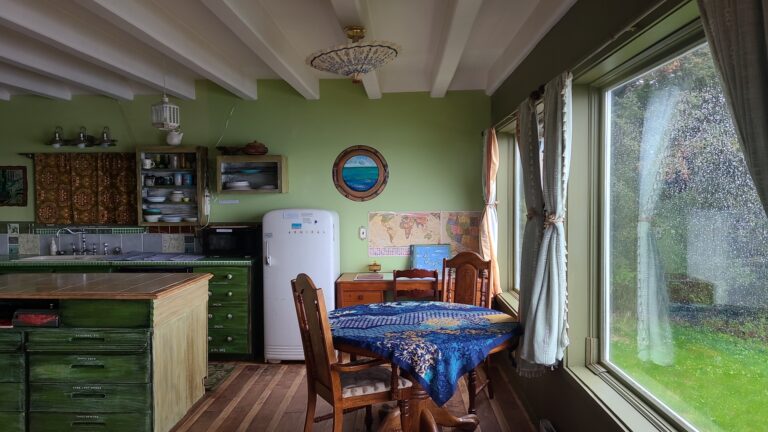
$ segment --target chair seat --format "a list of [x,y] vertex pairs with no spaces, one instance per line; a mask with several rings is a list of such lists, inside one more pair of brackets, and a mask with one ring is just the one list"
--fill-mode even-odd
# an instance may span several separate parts
[[[340,375],[343,398],[353,397],[382,392],[389,391],[391,386],[391,380],[392,372],[390,369],[382,367],[375,367],[358,372],[342,372]],[[400,389],[411,387],[412,383],[407,379],[402,377],[398,377]]]

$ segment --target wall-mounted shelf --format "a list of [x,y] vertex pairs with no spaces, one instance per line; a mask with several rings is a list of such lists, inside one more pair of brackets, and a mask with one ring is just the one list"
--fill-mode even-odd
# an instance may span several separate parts
[[[288,193],[288,181],[286,160],[285,156],[277,155],[249,156],[248,155],[224,156],[216,156],[216,170],[217,192],[221,194],[243,194]],[[233,186],[240,183],[244,186]]]
[[[192,147],[186,146],[168,147],[145,147],[136,149],[137,166],[138,214],[139,225],[146,226],[195,226],[205,224],[207,217],[204,213],[203,205],[207,170],[207,149],[203,147]],[[160,209],[162,215],[173,215],[182,217],[181,222],[147,222],[144,218],[144,209]],[[183,192],[183,197],[189,198],[189,202],[178,202],[170,201],[170,193],[177,190]],[[145,201],[147,196],[166,196],[165,202],[156,203]],[[151,159],[155,165],[151,168],[143,168],[143,159]],[[197,218],[197,222],[186,222],[183,218]],[[147,178],[155,180],[157,184],[147,185]],[[178,180],[180,176],[182,180],[180,185]]]

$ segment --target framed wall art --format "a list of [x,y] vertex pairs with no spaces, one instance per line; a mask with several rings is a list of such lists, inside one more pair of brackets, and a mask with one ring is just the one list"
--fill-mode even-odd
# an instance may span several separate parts
[[27,195],[28,189],[26,171],[26,166],[0,166],[0,206],[27,206]]
[[383,190],[388,180],[388,166],[382,155],[375,149],[365,146],[352,146],[341,152],[334,162],[332,174],[334,184],[339,192],[349,199],[356,201],[366,201],[378,196]]

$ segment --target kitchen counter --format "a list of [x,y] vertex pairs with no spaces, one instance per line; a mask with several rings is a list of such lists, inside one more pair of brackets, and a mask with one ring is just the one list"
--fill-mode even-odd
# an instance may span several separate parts
[[188,287],[210,279],[212,274],[178,273],[81,273],[19,273],[21,274],[0,275],[0,299],[90,299],[113,300],[119,299],[150,300],[159,299],[173,294]]
[[174,260],[160,261],[127,261],[115,258],[119,256],[108,256],[108,259],[102,260],[85,260],[81,259],[63,260],[21,260],[25,258],[33,257],[33,255],[9,256],[11,255],[0,255],[0,268],[21,268],[60,267],[86,266],[91,267],[111,267],[115,266],[124,267],[156,267],[179,266],[252,266],[252,260],[247,258],[231,258],[209,257],[193,260],[184,260],[184,254],[177,254]]

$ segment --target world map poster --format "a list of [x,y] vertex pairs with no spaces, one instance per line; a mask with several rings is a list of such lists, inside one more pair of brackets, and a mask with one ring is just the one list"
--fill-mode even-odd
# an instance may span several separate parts
[[481,216],[481,212],[461,211],[452,212],[370,212],[368,216],[368,251],[370,257],[389,256],[409,256],[411,252],[410,245],[450,244],[452,255],[467,250],[479,252],[479,231]]

